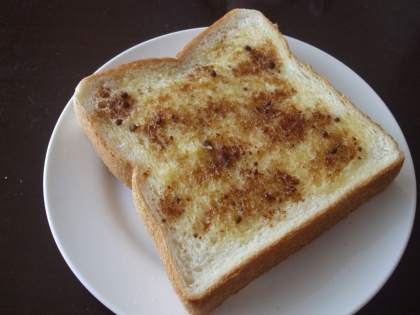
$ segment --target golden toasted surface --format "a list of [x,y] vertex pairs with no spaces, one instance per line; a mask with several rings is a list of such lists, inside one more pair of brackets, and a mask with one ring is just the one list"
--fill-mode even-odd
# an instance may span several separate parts
[[[198,65],[174,81],[161,86],[130,81],[120,81],[116,90],[112,91],[104,85],[99,91],[96,118],[123,129],[129,129],[135,136],[134,140],[148,152],[142,162],[144,178],[153,177],[160,198],[156,201],[162,222],[169,226],[187,216],[191,225],[189,233],[191,237],[200,238],[207,233],[218,234],[225,233],[235,237],[261,224],[272,225],[274,220],[280,220],[287,215],[287,203],[298,203],[315,194],[333,192],[342,179],[356,169],[358,161],[368,154],[363,150],[364,144],[351,126],[353,118],[344,113],[338,115],[331,112],[324,100],[306,92],[311,86],[295,85],[288,80],[289,70],[283,66],[283,60],[276,53],[272,42],[266,41],[257,46],[249,42],[226,46],[232,53],[215,48],[225,54],[224,63]],[[136,77],[140,74],[134,72],[130,75]]]

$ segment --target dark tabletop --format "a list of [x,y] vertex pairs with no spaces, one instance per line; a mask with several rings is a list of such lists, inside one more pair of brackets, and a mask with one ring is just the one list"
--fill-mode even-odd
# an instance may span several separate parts
[[[78,1],[3,1],[0,7],[0,314],[111,314],[78,280],[66,264],[55,243],[47,221],[43,196],[43,171],[47,147],[54,127],[64,107],[72,96],[75,87],[82,78],[92,73],[112,57],[137,44],[160,35],[180,30],[210,25],[232,8],[241,7],[258,9],[279,26],[282,33],[301,40],[319,48],[340,60],[356,72],[378,93],[398,122],[407,140],[417,172],[420,168],[419,120],[420,113],[420,0],[329,0],[208,0]],[[417,215],[408,246],[396,270],[380,291],[358,314],[420,314],[420,221]]]

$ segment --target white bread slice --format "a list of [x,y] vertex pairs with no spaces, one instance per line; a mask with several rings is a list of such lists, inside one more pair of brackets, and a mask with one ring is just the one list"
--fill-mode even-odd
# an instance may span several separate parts
[[207,314],[234,293],[287,257],[309,243],[364,202],[387,187],[400,171],[405,157],[390,136],[308,66],[298,61],[290,51],[287,43],[276,27],[259,12],[251,10],[233,10],[194,39],[176,58],[140,60],[95,74],[81,81],[74,95],[75,110],[80,124],[101,158],[115,176],[131,188],[138,213],[147,231],[156,245],[173,286],[188,311],[192,314]]

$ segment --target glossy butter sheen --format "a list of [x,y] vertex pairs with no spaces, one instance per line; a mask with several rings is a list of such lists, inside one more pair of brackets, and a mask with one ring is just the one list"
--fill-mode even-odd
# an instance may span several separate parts
[[[119,81],[113,95],[102,91],[98,96],[97,118],[109,121],[107,126],[117,136],[134,123],[136,128],[128,145],[134,148],[140,143],[142,152],[133,152],[142,156],[143,175],[150,180],[161,199],[153,201],[159,206],[162,223],[171,229],[183,219],[191,226],[190,237],[200,239],[204,237],[211,242],[225,238],[250,237],[263,226],[271,226],[286,218],[290,204],[302,202],[313,195],[327,194],[333,192],[344,178],[356,171],[360,160],[367,154],[363,148],[364,135],[356,135],[349,127],[356,120],[345,113],[331,113],[324,104],[325,100],[313,96],[310,86],[294,85],[288,76],[290,71],[276,54],[271,42],[265,42],[256,47],[249,41],[238,41],[223,54],[229,54],[228,63],[221,65],[217,63],[197,66],[177,80],[162,83],[157,77],[151,81],[159,84],[146,84],[136,79]],[[133,71],[132,78],[142,78]],[[124,120],[121,125],[115,125],[118,119]],[[104,85],[104,91],[110,90]]]

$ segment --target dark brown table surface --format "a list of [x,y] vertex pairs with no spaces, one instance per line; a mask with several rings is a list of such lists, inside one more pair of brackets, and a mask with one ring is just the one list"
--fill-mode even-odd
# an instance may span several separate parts
[[[54,241],[47,220],[43,196],[43,174],[47,145],[58,118],[71,96],[77,83],[119,53],[141,42],[170,32],[209,25],[234,7],[242,7],[258,9],[279,26],[283,33],[318,47],[343,62],[357,73],[378,93],[397,120],[408,142],[416,169],[420,169],[419,121],[420,117],[420,2],[416,0],[329,0],[208,0],[78,1],[2,1],[0,5],[0,314],[107,314],[112,313],[83,286],[67,266]],[[417,216],[408,246],[396,270],[376,296],[356,314],[420,314],[420,222]]]

